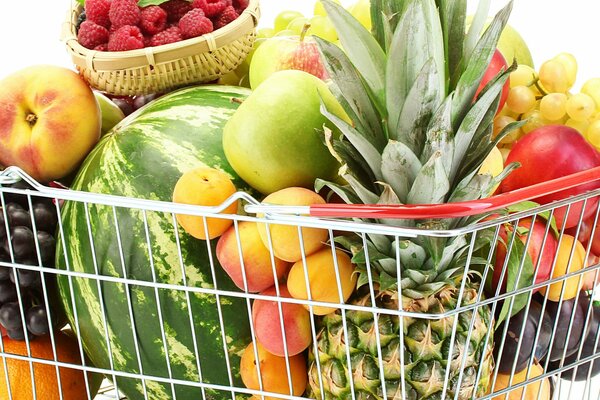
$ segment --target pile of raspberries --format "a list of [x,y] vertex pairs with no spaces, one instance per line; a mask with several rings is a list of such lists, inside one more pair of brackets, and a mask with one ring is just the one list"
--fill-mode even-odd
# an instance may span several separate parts
[[159,5],[152,5],[143,8],[139,7],[136,0],[85,0],[85,20],[79,25],[78,36],[79,43],[86,48],[101,51],[125,51],[163,45],[200,36],[221,28],[237,19],[242,12],[248,7],[249,0],[168,0]]

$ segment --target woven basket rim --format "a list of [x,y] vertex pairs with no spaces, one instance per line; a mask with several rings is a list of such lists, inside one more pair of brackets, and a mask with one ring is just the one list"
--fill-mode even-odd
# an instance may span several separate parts
[[234,42],[241,37],[251,34],[257,27],[260,17],[259,0],[250,0],[249,5],[237,19],[224,27],[202,36],[169,44],[141,49],[118,52],[98,51],[85,48],[77,41],[76,27],[77,19],[83,8],[77,0],[72,0],[71,8],[63,25],[61,39],[65,44],[74,64],[79,67],[99,71],[116,71],[126,69],[145,67],[179,60],[183,58],[205,53],[213,52]]

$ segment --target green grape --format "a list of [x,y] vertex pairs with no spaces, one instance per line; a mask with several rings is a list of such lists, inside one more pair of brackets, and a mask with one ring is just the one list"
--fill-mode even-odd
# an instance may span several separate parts
[[300,17],[295,19],[287,26],[286,30],[290,30],[294,32],[295,35],[301,35],[302,32],[307,24],[310,25],[309,19],[304,17]]
[[522,120],[528,121],[521,128],[524,134],[530,133],[532,131],[536,129],[550,124],[550,121],[544,118],[539,110],[534,109],[534,110],[528,112],[522,115]]
[[577,77],[578,67],[577,60],[572,54],[568,53],[562,53],[557,56],[554,59],[562,64],[567,72],[567,76],[569,84],[572,87],[575,82]]
[[593,114],[595,110],[595,103],[592,97],[586,94],[582,93],[572,95],[567,101],[566,104],[566,111],[570,118],[576,121],[587,121]]
[[289,11],[284,11],[277,15],[276,19],[275,17],[274,28],[275,32],[279,32],[285,30],[290,23],[295,19],[304,16],[302,13],[295,11],[291,11],[287,10]]
[[[516,122],[514,118],[508,116],[500,115],[494,119],[493,128],[493,134],[495,138],[505,127],[511,123]],[[516,129],[503,138],[500,143],[505,145],[510,144],[517,140],[520,135],[520,129]]]
[[566,104],[568,99],[565,93],[551,93],[541,99],[539,110],[544,118],[551,121],[557,121],[561,119],[565,116],[566,112]]
[[591,143],[596,149],[600,150],[600,120],[595,121],[589,125],[586,131],[585,136],[589,143]]
[[[317,16],[317,15],[322,16],[327,16],[327,13],[321,1],[319,0],[317,1],[316,2],[314,8],[314,15]],[[340,4],[340,0],[334,0],[335,3]]]
[[538,79],[537,74],[534,69],[529,66],[524,64],[520,64],[515,71],[510,74],[510,87],[512,88],[518,86],[531,86]]
[[275,34],[275,37],[280,37],[295,36],[299,36],[295,32],[291,30],[286,29],[281,31],[280,31]]
[[535,95],[528,87],[524,86],[516,86],[510,90],[507,100],[506,105],[509,109],[519,114],[523,114],[534,109],[536,105],[536,99]]
[[270,38],[274,36],[276,32],[275,31],[273,28],[262,28],[257,31],[257,39],[266,39]]
[[596,105],[596,109],[600,111],[600,78],[592,78],[584,83],[580,92],[586,94],[594,99]]
[[539,74],[540,83],[547,92],[552,93],[566,93],[571,88],[571,84],[569,82],[568,72],[562,63],[556,60],[548,60],[540,67]]
[[372,29],[372,25],[370,7],[370,0],[358,0],[357,2],[349,7],[348,10],[366,29],[370,31]]
[[311,28],[309,29],[308,34],[313,36],[317,36],[321,38],[329,41],[334,42],[338,40],[338,36],[334,26],[331,21],[328,17],[320,16],[314,16],[310,21]]
[[565,125],[574,129],[575,129],[581,133],[582,135],[585,134],[589,126],[590,125],[588,121],[577,121],[572,119],[568,119],[565,123],[564,125]]

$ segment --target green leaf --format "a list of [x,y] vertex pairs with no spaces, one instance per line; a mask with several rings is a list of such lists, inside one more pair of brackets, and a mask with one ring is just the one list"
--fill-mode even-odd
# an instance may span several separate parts
[[327,187],[341,198],[345,203],[350,204],[356,204],[360,203],[360,199],[355,195],[353,191],[349,189],[338,184],[320,179],[317,179],[315,183],[315,191],[320,192],[323,188]]
[[[541,205],[532,201],[526,201],[507,207],[507,211],[511,214],[528,211],[539,207]],[[542,219],[550,223],[551,230],[556,237],[560,236],[558,227],[557,226],[556,220],[549,210],[543,212],[537,213],[537,217]]]
[[447,65],[447,75],[450,79],[449,85],[448,89],[454,88],[456,83],[457,78],[461,73],[460,65],[463,58],[463,54],[465,35],[464,31],[465,27],[465,20],[467,7],[466,0],[437,0],[440,15],[446,52],[445,57]]
[[476,12],[471,22],[464,45],[464,58],[469,60],[477,43],[480,37],[489,13],[490,6],[491,0],[479,0],[477,7]]
[[364,78],[374,95],[375,99],[379,106],[378,110],[385,110],[385,72],[386,56],[382,48],[371,34],[342,6],[330,0],[322,0],[323,5],[337,32],[342,45],[351,61]]
[[[168,1],[169,0],[139,0],[138,2],[138,6],[142,8],[145,7],[147,7],[153,5],[159,5],[164,3]],[[185,0],[188,1],[190,0]]]
[[382,119],[377,110],[373,105],[372,96],[362,77],[343,51],[339,47],[324,40],[318,37],[314,37],[329,75],[335,84],[331,86],[332,91],[344,108],[344,109],[357,128],[375,147],[381,151],[387,142],[387,138],[382,123]]
[[427,257],[425,250],[420,246],[409,240],[404,240],[399,243],[398,249],[400,257],[400,261],[402,270],[406,269],[413,270],[418,270],[422,269]]
[[417,176],[408,195],[408,204],[435,204],[444,203],[447,195],[450,189],[450,184],[447,172],[443,164],[441,153],[435,153],[423,167]]
[[321,114],[330,120],[340,131],[344,136],[362,156],[371,171],[377,180],[382,180],[381,164],[382,164],[381,154],[373,144],[363,135],[345,121],[328,111],[323,101],[321,104]]
[[453,139],[454,133],[451,122],[451,118],[452,96],[448,96],[434,113],[427,129],[426,140],[424,148],[421,154],[421,161],[425,162],[430,159],[433,154],[438,151],[442,153],[442,158],[445,169],[450,171],[454,155],[454,141]]
[[407,4],[410,0],[400,1],[378,0],[371,0],[371,7],[370,11],[371,15],[373,35],[383,49],[387,49],[391,40],[391,35],[396,29],[400,17],[403,13],[403,11]]
[[382,156],[382,164],[381,169],[384,180],[391,186],[402,203],[406,203],[414,180],[422,168],[422,165],[417,156],[403,143],[394,141],[390,141],[384,150]]
[[[507,288],[506,292],[509,293],[532,285],[534,281],[534,267],[531,259],[529,255],[526,251],[525,246],[513,233],[510,233],[507,239],[509,249],[507,253],[508,254],[507,270],[505,274],[507,284]],[[498,319],[498,324],[505,320],[509,312],[512,302],[512,308],[511,317],[515,315],[525,307],[529,301],[531,293],[526,291],[525,293],[505,299]]]
[[77,1],[81,6],[85,6],[85,0],[77,0]]
[[454,98],[453,117],[453,126],[460,124],[462,120],[470,109],[471,104],[481,80],[489,65],[496,48],[501,33],[506,25],[512,9],[513,1],[511,0],[495,17],[478,42],[468,61],[465,71],[461,75],[456,87],[456,93]]

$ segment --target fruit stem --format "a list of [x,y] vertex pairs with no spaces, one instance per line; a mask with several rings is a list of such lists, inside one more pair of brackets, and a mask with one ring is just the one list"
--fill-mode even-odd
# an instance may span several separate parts
[[239,98],[232,97],[231,100],[232,103],[243,104],[243,100]]
[[26,122],[28,122],[30,126],[32,126],[36,124],[38,118],[37,117],[35,114],[31,113],[29,113],[26,117]]
[[306,36],[309,29],[310,29],[311,25],[310,23],[306,23],[304,26],[300,35],[300,42],[303,42]]

